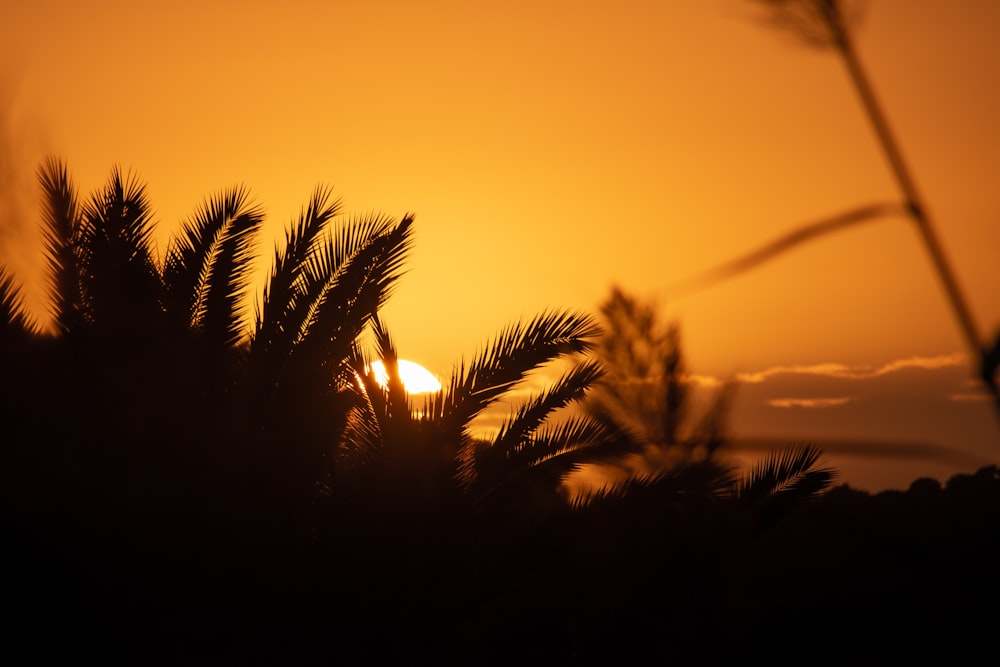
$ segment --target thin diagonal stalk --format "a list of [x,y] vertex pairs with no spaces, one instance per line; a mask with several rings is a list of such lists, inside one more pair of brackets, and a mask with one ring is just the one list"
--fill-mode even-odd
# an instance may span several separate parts
[[[915,223],[946,293],[973,357],[979,359],[982,367],[986,367],[986,352],[973,316],[936,233],[929,214],[922,201],[913,178],[903,158],[901,150],[893,134],[855,49],[851,38],[842,21],[835,2],[821,3],[836,46],[840,52],[905,200],[910,215]],[[993,396],[998,417],[1000,417],[1000,392],[993,377],[981,377]]]
[[897,202],[885,202],[863,206],[807,223],[751,252],[668,287],[667,291],[670,296],[678,298],[737,276],[766,263],[795,247],[829,234],[840,231],[848,227],[870,222],[893,215],[905,215],[909,212],[908,208]]

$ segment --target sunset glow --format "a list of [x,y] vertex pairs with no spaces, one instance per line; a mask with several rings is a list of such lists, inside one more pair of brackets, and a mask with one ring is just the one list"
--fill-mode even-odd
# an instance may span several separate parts
[[[235,12],[227,5],[183,2],[157,8],[114,0],[83,4],[11,3],[0,22],[3,218],[0,251],[37,319],[47,321],[36,169],[47,154],[64,158],[82,193],[90,193],[117,163],[149,184],[159,250],[207,194],[242,182],[266,209],[254,296],[259,299],[273,248],[315,184],[330,184],[348,211],[416,214],[414,252],[383,314],[403,351],[433,368],[448,368],[503,323],[555,306],[594,312],[613,284],[653,298],[681,327],[687,371],[702,377],[749,383],[789,376],[810,384],[807,397],[840,396],[838,388],[814,384],[854,376],[874,384],[900,364],[952,364],[973,379],[976,364],[912,220],[888,214],[798,246],[731,279],[675,297],[670,288],[793,232],[805,223],[859,207],[895,203],[900,193],[843,64],[833,51],[810,48],[760,19],[761,4],[744,0],[705,2],[472,4],[446,0],[424,3],[284,3]],[[856,44],[984,337],[1000,326],[1000,224],[995,157],[1000,154],[999,3],[881,0],[868,3],[856,27]],[[733,434],[795,439],[811,435],[807,424],[788,426],[764,403],[750,406],[747,391],[735,397],[740,418],[731,420]],[[984,427],[938,443],[997,456],[1000,430],[987,401],[965,401]],[[847,429],[857,438],[909,429],[909,424],[865,419]],[[959,387],[933,388],[942,420]],[[952,473],[928,464],[928,475]]]
[[648,665],[776,664],[980,664],[1000,625],[1000,45],[1000,0],[361,0],[257,2],[7,0],[0,18],[0,511],[6,568],[3,664],[304,665]]

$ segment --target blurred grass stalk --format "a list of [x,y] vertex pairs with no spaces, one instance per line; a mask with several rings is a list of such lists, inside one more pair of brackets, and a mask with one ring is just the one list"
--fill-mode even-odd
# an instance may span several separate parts
[[[906,212],[915,224],[940,280],[973,358],[979,360],[978,375],[992,395],[996,414],[1000,419],[1000,394],[996,378],[1000,357],[1000,337],[993,346],[984,343],[967,302],[948,261],[929,214],[920,196],[913,178],[854,46],[845,18],[841,0],[761,0],[772,9],[774,24],[792,29],[807,43],[814,46],[832,45],[841,55],[903,196]],[[814,25],[817,20],[822,26]]]

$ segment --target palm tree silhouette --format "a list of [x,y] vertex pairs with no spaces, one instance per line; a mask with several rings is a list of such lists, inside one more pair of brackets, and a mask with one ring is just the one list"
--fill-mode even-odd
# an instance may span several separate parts
[[[273,268],[247,349],[241,394],[262,419],[258,445],[278,459],[267,464],[284,470],[289,488],[306,494],[301,502],[313,502],[316,492],[327,492],[349,411],[355,402],[350,361],[358,339],[388,297],[411,245],[413,217],[408,215],[399,221],[380,215],[363,216],[333,230],[331,224],[339,213],[339,201],[331,201],[329,189],[317,189],[294,227],[287,233],[285,249],[276,252]],[[285,442],[282,448],[274,448],[274,439]]]
[[[376,476],[407,496],[410,503],[435,492],[456,503],[525,502],[528,495],[538,502],[558,500],[557,488],[562,475],[582,462],[602,455],[609,445],[607,429],[582,414],[561,419],[559,410],[577,402],[604,372],[599,363],[582,355],[591,349],[599,329],[591,316],[568,311],[550,311],[507,327],[481,349],[468,364],[459,362],[444,390],[431,394],[418,409],[404,393],[396,365],[398,354],[391,336],[379,321],[375,323],[376,355],[384,361],[390,378],[385,388],[380,387],[370,369],[370,356],[358,351],[354,364],[358,393],[364,399],[354,410],[345,439],[345,458],[368,465],[344,465],[345,470],[358,469]],[[516,404],[493,436],[476,434],[476,418],[495,406],[514,400]],[[553,383],[517,402],[514,397],[525,393],[530,375],[560,362],[568,364]],[[390,491],[383,489],[378,494],[384,498]]]
[[[2,511],[18,525],[47,525],[51,553],[71,555],[60,567],[72,585],[71,597],[108,599],[104,614],[144,644],[157,633],[148,600],[180,615],[167,621],[204,634],[203,608],[229,610],[231,632],[250,645],[294,608],[298,618],[340,629],[339,637],[370,658],[370,639],[407,637],[407,651],[441,656],[456,627],[471,647],[497,636],[488,619],[529,609],[565,609],[559,586],[545,583],[561,567],[562,578],[588,575],[613,588],[620,556],[611,542],[594,551],[585,543],[591,527],[640,542],[650,535],[637,517],[655,515],[691,490],[717,504],[731,497],[749,508],[786,506],[767,499],[826,487],[809,455],[775,459],[740,489],[722,466],[693,463],[631,480],[582,508],[566,503],[559,484],[568,473],[588,463],[610,461],[659,439],[693,459],[699,446],[712,455],[722,442],[719,414],[706,418],[707,427],[685,430],[682,364],[676,332],[665,339],[669,377],[654,436],[645,437],[602,414],[568,410],[587,398],[622,360],[591,357],[603,332],[595,317],[556,309],[505,327],[467,362],[459,362],[445,388],[416,406],[398,379],[396,344],[378,316],[404,266],[414,219],[367,215],[343,221],[330,189],[318,187],[285,236],[252,319],[247,312],[251,260],[264,215],[242,186],[209,197],[169,242],[161,263],[152,251],[152,212],[139,179],[114,168],[107,185],[81,204],[64,163],[50,160],[38,171],[44,194],[44,239],[52,290],[52,325],[44,332],[25,313],[13,278],[0,266],[0,337],[8,375],[2,408],[8,436],[1,451]],[[487,437],[476,427],[480,417],[506,403],[514,405],[498,430]],[[377,355],[391,376],[385,389],[376,383],[368,363]],[[550,386],[532,391],[530,380],[542,370],[557,375]],[[373,351],[363,345],[368,331],[375,337]],[[31,582],[50,576],[43,564]]]
[[[275,254],[274,265],[253,325],[247,321],[246,306],[256,239],[265,218],[244,187],[231,188],[207,200],[169,243],[162,264],[156,261],[152,243],[153,217],[144,186],[135,176],[114,168],[107,185],[80,204],[64,163],[50,159],[38,170],[44,197],[43,228],[52,293],[52,333],[42,337],[24,314],[11,278],[4,272],[0,286],[5,354],[24,359],[30,345],[34,370],[19,373],[28,381],[33,373],[46,379],[26,384],[35,393],[37,409],[21,399],[14,423],[44,424],[55,450],[38,455],[38,483],[44,487],[44,467],[61,469],[55,477],[67,481],[60,493],[92,495],[139,515],[152,507],[218,510],[218,522],[259,530],[268,516],[275,531],[296,524],[301,535],[309,533],[303,522],[321,491],[353,400],[344,377],[356,339],[388,297],[410,246],[412,216],[396,221],[384,216],[363,217],[338,225],[339,205],[327,188],[318,188]],[[62,418],[47,424],[38,411],[57,409]]]
[[615,285],[601,307],[605,331],[594,350],[598,359],[608,371],[596,384],[584,403],[587,413],[618,441],[618,456],[612,467],[622,469],[605,487],[586,492],[577,499],[577,503],[585,504],[605,495],[626,493],[632,487],[654,484],[690,493],[714,494],[730,484],[732,468],[720,455],[726,444],[724,421],[733,388],[724,386],[701,419],[692,419],[690,412],[690,389],[681,347],[679,327],[661,325],[654,304],[641,302]]

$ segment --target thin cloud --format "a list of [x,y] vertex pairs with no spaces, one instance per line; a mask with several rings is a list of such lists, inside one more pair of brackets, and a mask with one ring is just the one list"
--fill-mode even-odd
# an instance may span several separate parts
[[983,402],[992,400],[991,396],[985,393],[953,393],[948,396],[949,400],[957,402]]
[[[916,460],[929,460],[951,463],[968,469],[990,464],[990,459],[976,452],[921,441],[917,439],[902,438],[893,440],[858,437],[852,438],[821,438],[809,438],[810,443],[820,448],[828,456],[852,458],[883,458],[891,460],[909,459]],[[729,444],[736,451],[749,454],[765,453],[789,445],[789,439],[760,437],[738,437],[730,440]]]
[[790,374],[824,376],[836,378],[861,380],[875,378],[906,369],[919,369],[932,370],[959,366],[967,362],[967,356],[964,352],[928,357],[915,356],[909,358],[891,361],[880,366],[850,365],[832,362],[808,365],[778,366],[752,373],[737,373],[736,381],[746,384],[758,384],[775,375]]
[[[775,376],[784,375],[803,375],[852,380],[864,380],[883,376],[907,369],[935,370],[962,366],[967,362],[968,356],[962,352],[943,355],[931,356],[915,356],[891,361],[878,366],[862,365],[851,365],[834,362],[803,365],[776,366],[759,371],[737,373],[730,381],[711,375],[694,373],[686,374],[683,380],[686,384],[701,388],[711,389],[720,387],[732,381],[744,384],[760,384]],[[651,384],[657,382],[660,378],[633,378],[621,382],[625,384]],[[818,401],[838,401],[827,405],[839,405],[849,399],[839,397],[831,399],[814,399]]]
[[781,398],[768,400],[767,404],[773,407],[780,408],[825,408],[839,406],[843,405],[851,401],[853,397],[831,397],[829,398]]
[[700,374],[690,374],[685,377],[685,381],[698,387],[711,388],[720,387],[726,383],[722,380],[713,376]]

